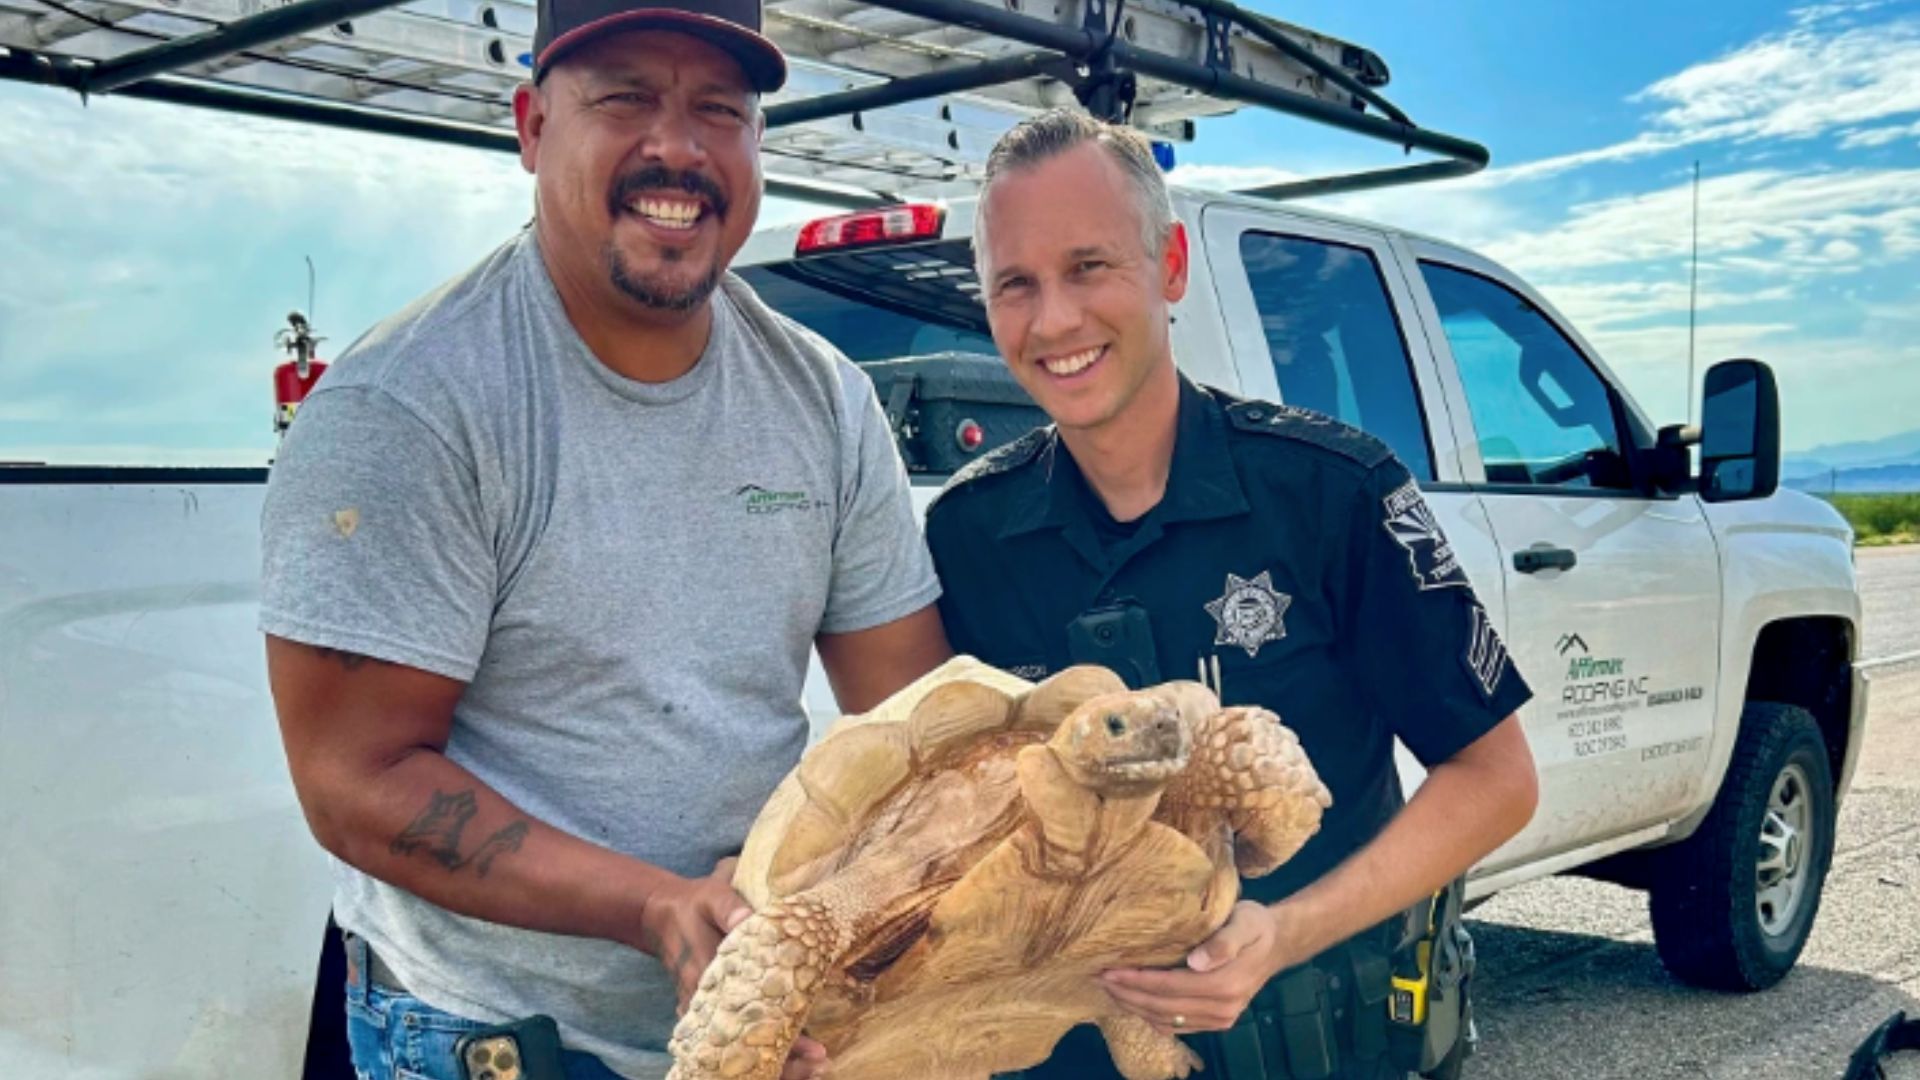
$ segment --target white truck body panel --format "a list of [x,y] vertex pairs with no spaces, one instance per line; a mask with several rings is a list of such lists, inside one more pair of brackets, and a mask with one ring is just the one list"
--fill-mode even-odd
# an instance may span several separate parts
[[0,485],[0,823],[0,1061],[10,1075],[55,1078],[293,1077],[299,1072],[319,938],[331,892],[324,855],[311,840],[292,791],[268,691],[256,618],[261,485],[134,484]]

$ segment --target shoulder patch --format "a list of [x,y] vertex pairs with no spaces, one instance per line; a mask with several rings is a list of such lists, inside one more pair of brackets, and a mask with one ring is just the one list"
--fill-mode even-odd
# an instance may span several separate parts
[[1442,532],[1438,519],[1425,501],[1415,480],[1410,478],[1384,498],[1383,528],[1407,553],[1414,582],[1420,591],[1449,587],[1469,587],[1468,579],[1454,551]]
[[950,492],[986,478],[1011,472],[1031,462],[1052,439],[1054,428],[1050,425],[1035,429],[1015,440],[993,450],[954,473],[929,504],[929,510]]
[[1333,452],[1370,469],[1392,457],[1392,450],[1374,436],[1326,414],[1300,407],[1256,401],[1238,401],[1227,406],[1225,411],[1230,423],[1238,430],[1299,441]]

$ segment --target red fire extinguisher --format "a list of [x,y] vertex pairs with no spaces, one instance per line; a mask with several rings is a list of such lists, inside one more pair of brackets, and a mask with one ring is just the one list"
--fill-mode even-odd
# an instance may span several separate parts
[[292,358],[276,367],[274,374],[275,411],[274,428],[276,435],[283,435],[292,422],[299,405],[319,380],[328,366],[315,357],[315,347],[323,338],[315,336],[305,318],[298,311],[288,314],[290,327],[277,331],[275,343],[288,352]]

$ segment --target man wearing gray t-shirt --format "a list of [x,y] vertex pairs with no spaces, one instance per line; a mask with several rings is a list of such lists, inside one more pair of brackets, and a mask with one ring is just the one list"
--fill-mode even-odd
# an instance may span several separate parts
[[[262,630],[292,776],[315,836],[336,858],[336,916],[349,937],[348,1026],[356,1071],[458,1080],[453,1043],[472,1028],[545,1013],[558,1020],[568,1078],[662,1076],[674,1016],[744,904],[729,886],[729,862],[761,804],[798,757],[809,730],[801,699],[810,648],[816,646],[843,710],[864,711],[947,656],[931,571],[887,424],[865,375],[827,344],[769,309],[725,268],[751,231],[761,195],[759,94],[782,84],[785,60],[759,30],[759,0],[684,0],[674,9],[620,0],[540,0],[533,81],[514,97],[524,165],[536,176],[536,221],[467,273],[366,334],[332,366],[288,433],[265,503]],[[818,1075],[825,1052],[803,1041],[784,1076]]]

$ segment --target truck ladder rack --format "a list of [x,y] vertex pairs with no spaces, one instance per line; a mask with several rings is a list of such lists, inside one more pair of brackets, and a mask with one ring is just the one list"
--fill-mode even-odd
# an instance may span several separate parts
[[[1377,92],[1388,81],[1385,63],[1364,48],[1213,0],[765,0],[765,29],[790,57],[789,85],[767,100],[766,172],[773,193],[847,205],[961,195],[973,190],[992,142],[1013,123],[1039,109],[1076,102],[1166,142],[1189,141],[1197,121],[1251,105],[1272,109],[1401,147],[1440,159],[1265,188],[1274,197],[1322,194],[1465,174],[1485,166],[1488,151],[1473,142],[1421,128]],[[514,150],[511,92],[528,74],[535,13],[528,0],[0,0],[0,78],[60,87],[85,95],[117,94],[492,149]]]

